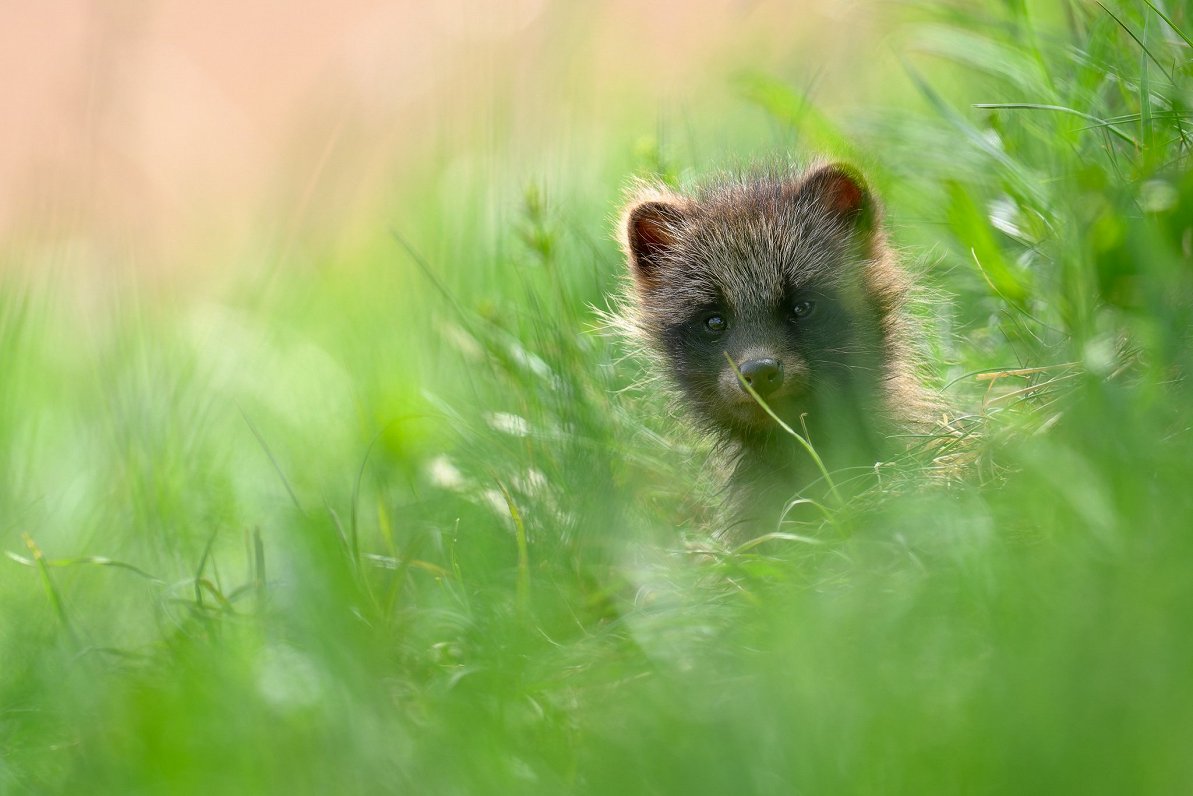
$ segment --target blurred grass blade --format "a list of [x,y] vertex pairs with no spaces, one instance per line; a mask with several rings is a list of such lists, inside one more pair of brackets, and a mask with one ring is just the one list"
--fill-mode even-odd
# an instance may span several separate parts
[[1141,49],[1143,56],[1151,60],[1163,74],[1167,75],[1171,81],[1175,82],[1174,77],[1167,72],[1164,66],[1151,52],[1143,40],[1141,40],[1129,26],[1102,3],[1096,2],[1135,42]]
[[101,556],[86,556],[49,560],[43,558],[39,560],[32,560],[10,551],[5,551],[6,556],[12,560],[25,566],[36,567],[44,566],[57,568],[81,565],[92,565],[117,568],[127,570],[144,578],[159,583],[164,583],[163,580],[131,564]]
[[204,572],[211,557],[214,544],[219,531],[213,531],[209,536],[205,545],[193,578],[193,584],[195,603],[201,607],[203,604],[203,591],[200,585]]
[[525,615],[529,607],[530,585],[530,576],[528,542],[526,530],[521,514],[509,490],[502,482],[498,481],[498,486],[506,502],[510,516],[514,524],[517,553],[516,601],[520,614]]
[[903,68],[918,90],[928,101],[941,117],[945,119],[968,140],[973,147],[983,153],[1003,168],[1006,178],[1011,181],[1016,192],[1031,198],[1034,204],[1045,206],[1049,203],[1037,180],[1032,177],[1022,165],[1009,156],[1007,152],[997,145],[954,109],[908,61],[902,60]]
[[276,473],[283,484],[291,500],[300,513],[306,514],[282,468],[262,434],[242,407],[241,414],[260,446],[266,454]]
[[740,555],[766,543],[774,541],[789,541],[812,545],[823,545],[824,541],[817,538],[783,532],[770,532],[754,538],[736,547],[733,551],[735,555]]
[[48,566],[43,553],[29,534],[24,532],[20,535],[33,557],[33,562],[39,573],[42,583],[56,615],[63,628],[72,641],[78,642],[75,631],[68,617],[63,600],[51,577]]
[[1193,48],[1193,39],[1174,23],[1172,19],[1167,15],[1150,0],[1143,0],[1156,14],[1160,16],[1172,31],[1178,36],[1191,48]]
[[847,144],[847,139],[825,114],[820,111],[806,94],[783,82],[758,72],[745,72],[735,76],[734,85],[740,96],[756,105],[777,121],[790,128],[802,137],[801,145],[809,150],[844,157],[851,156],[851,151]]
[[948,184],[949,203],[946,217],[952,231],[962,243],[969,246],[984,275],[996,293],[1017,307],[1023,308],[1030,288],[1022,283],[1005,259],[986,216],[979,209],[969,191],[956,182]]
[[1021,95],[1038,96],[1048,91],[1049,82],[1037,59],[1024,57],[1019,42],[1001,40],[986,31],[970,31],[951,25],[918,25],[908,44],[908,49],[952,61],[962,66],[994,77],[1013,86]]
[[253,580],[257,602],[258,611],[264,612],[266,600],[267,577],[265,551],[260,529],[255,527],[252,532],[253,550],[254,555],[253,562]]
[[1106,129],[1121,139],[1137,148],[1141,147],[1139,142],[1128,134],[1116,127],[1114,123],[1084,112],[1063,106],[1032,103],[976,103],[971,106],[980,109],[1039,110],[1064,113],[1077,116],[1092,122],[1094,126]]

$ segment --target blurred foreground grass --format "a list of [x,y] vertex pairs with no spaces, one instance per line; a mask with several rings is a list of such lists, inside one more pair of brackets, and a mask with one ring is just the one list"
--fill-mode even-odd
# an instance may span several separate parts
[[891,489],[764,543],[731,550],[711,537],[715,487],[699,441],[685,436],[651,389],[625,389],[645,374],[591,327],[622,266],[607,233],[621,177],[637,168],[677,179],[715,167],[682,146],[602,153],[602,195],[563,182],[526,189],[518,217],[493,223],[491,185],[442,181],[398,202],[395,225],[333,267],[251,275],[209,299],[184,299],[124,285],[96,305],[80,301],[63,275],[6,276],[0,301],[0,533],[5,549],[0,612],[0,790],[127,793],[496,793],[1183,792],[1193,787],[1193,507],[1189,372],[1193,301],[1193,178],[1189,171],[1193,18],[1178,4],[990,3],[979,10],[917,9],[895,39],[908,58],[886,105],[834,119],[785,82],[750,73],[736,78],[743,97],[764,110],[780,141],[858,159],[888,201],[895,238],[921,257],[932,358],[972,442],[970,460],[941,478],[931,465],[896,463]]

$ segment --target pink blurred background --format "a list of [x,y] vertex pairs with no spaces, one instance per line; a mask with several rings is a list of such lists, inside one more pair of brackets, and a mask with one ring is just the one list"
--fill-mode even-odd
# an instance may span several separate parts
[[498,157],[496,139],[539,152],[573,130],[599,131],[602,125],[624,124],[625,113],[643,112],[642,129],[654,129],[650,115],[659,103],[692,101],[727,92],[724,75],[740,65],[766,70],[799,60],[828,75],[857,58],[867,15],[853,2],[745,2],[741,0],[614,0],[610,2],[341,0],[40,0],[6,8],[0,38],[0,241],[31,243],[82,238],[104,263],[119,260],[144,270],[177,269],[228,256],[268,226],[273,234],[313,225],[334,225],[377,208],[402,173],[438,150],[485,145]]

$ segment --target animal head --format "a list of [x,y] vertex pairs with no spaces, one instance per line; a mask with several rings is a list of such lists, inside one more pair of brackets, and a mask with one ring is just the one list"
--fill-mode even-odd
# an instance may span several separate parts
[[831,163],[800,174],[785,174],[723,182],[689,197],[650,186],[639,191],[623,213],[621,238],[632,280],[632,318],[636,332],[682,392],[686,404],[712,428],[742,439],[773,434],[777,426],[741,383],[744,379],[775,413],[797,428],[800,414],[874,392],[883,368],[884,330],[904,291],[879,230],[879,207],[860,175],[848,166]]

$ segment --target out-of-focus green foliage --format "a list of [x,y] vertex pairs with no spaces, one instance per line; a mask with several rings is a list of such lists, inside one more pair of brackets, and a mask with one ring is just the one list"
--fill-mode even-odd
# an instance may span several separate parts
[[[207,300],[154,299],[131,285],[104,309],[82,315],[66,280],[6,277],[0,292],[0,540],[9,554],[0,583],[0,791],[116,793],[1181,793],[1193,787],[1193,513],[1190,373],[1193,302],[1193,178],[1188,167],[1193,108],[1193,18],[1178,3],[960,3],[905,10],[893,38],[905,67],[863,111],[834,117],[803,87],[752,73],[726,77],[796,145],[858,158],[886,197],[895,240],[919,257],[930,356],[966,441],[941,441],[936,460],[888,464],[887,489],[734,550],[713,539],[717,484],[699,441],[682,432],[643,367],[593,327],[622,267],[607,229],[622,178],[637,166],[673,182],[717,165],[654,141],[595,154],[604,192],[526,177],[520,211],[492,224],[493,185],[433,181],[395,199],[395,222],[342,266],[256,279]],[[628,141],[650,132],[654,120],[626,120]]]

